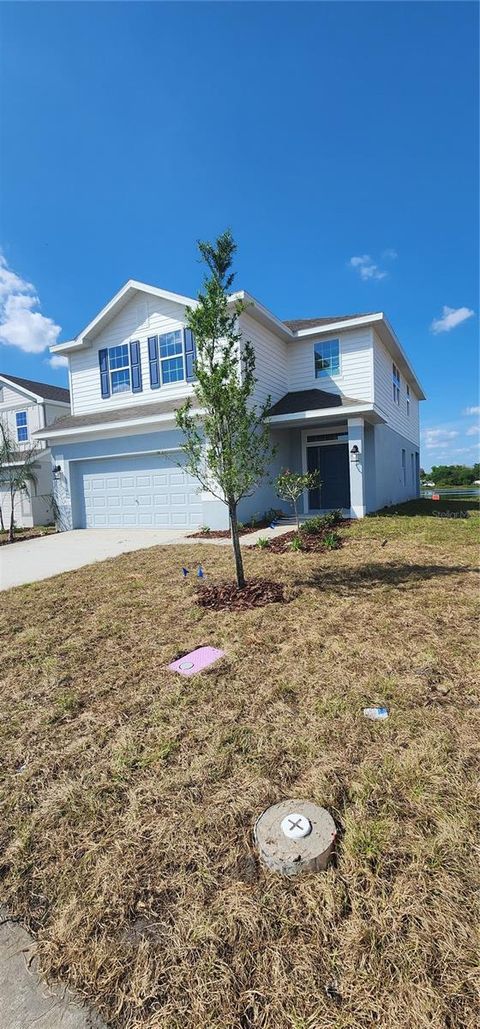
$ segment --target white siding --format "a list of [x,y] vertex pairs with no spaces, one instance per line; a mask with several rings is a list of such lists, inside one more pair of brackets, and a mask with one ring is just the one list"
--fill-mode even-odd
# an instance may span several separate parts
[[45,415],[45,425],[49,425],[57,419],[62,418],[70,414],[70,405],[51,404],[46,401],[44,405]]
[[[72,391],[72,414],[79,415],[90,412],[127,408],[144,403],[188,396],[192,391],[192,387],[184,381],[152,390],[150,386],[147,337],[181,328],[185,325],[184,306],[147,294],[139,293],[129,301],[98,334],[90,346],[70,355],[70,364]],[[101,395],[98,352],[102,348],[127,343],[134,340],[140,341],[143,392],[124,392],[104,399]]]
[[328,377],[316,378],[314,364],[314,343],[318,340],[312,339],[291,341],[287,344],[289,364],[289,391],[307,390],[316,388],[367,402],[373,402],[373,376],[372,333],[370,328],[361,328],[346,332],[334,334],[330,337],[318,337],[322,340],[338,338],[340,342],[340,374],[332,378]]
[[288,344],[271,331],[245,312],[239,318],[239,326],[244,337],[252,342],[254,347],[256,360],[255,371],[257,382],[253,399],[256,404],[263,404],[270,395],[273,404],[288,392]]
[[408,440],[412,441],[418,449],[419,439],[419,401],[410,380],[410,414],[407,416],[406,389],[407,381],[402,373],[400,387],[400,406],[393,402],[392,371],[393,358],[379,338],[374,332],[374,401],[380,412],[386,419],[388,425]]
[[[3,392],[3,401],[0,405],[0,417],[7,426],[10,433],[15,441],[17,441],[16,412],[26,412],[27,417],[28,439],[25,443],[18,443],[19,450],[31,447],[34,441],[32,439],[32,433],[43,427],[43,416],[42,405],[23,396],[15,390],[4,387]],[[44,443],[40,444],[37,440],[37,446],[45,447]]]

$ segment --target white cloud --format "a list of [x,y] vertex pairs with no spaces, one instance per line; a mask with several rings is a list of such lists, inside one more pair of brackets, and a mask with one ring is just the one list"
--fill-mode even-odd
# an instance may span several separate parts
[[466,408],[463,412],[464,415],[469,416],[480,415],[480,406],[471,406]]
[[457,326],[474,315],[474,311],[466,307],[462,307],[455,309],[444,305],[442,311],[442,317],[433,320],[430,326],[430,331],[436,334],[450,331]]
[[449,442],[459,436],[458,430],[447,430],[439,428],[435,429],[426,429],[423,434],[424,438],[424,442],[427,449],[441,449],[445,450],[450,445]]
[[49,358],[48,362],[53,369],[68,367],[68,359],[64,355],[56,354]]
[[393,260],[397,259],[398,255],[398,253],[392,248],[387,248],[387,249],[383,251],[382,255],[383,259],[388,260]]
[[6,259],[0,254],[0,343],[17,348],[28,353],[41,353],[56,342],[60,333],[60,327],[50,318],[44,315],[38,310],[40,303],[33,285],[9,268]]
[[479,434],[480,432],[480,426],[478,425],[472,425],[467,429],[466,434],[468,436],[474,436]]
[[361,256],[355,256],[350,259],[349,265],[357,271],[363,281],[374,279],[379,280],[384,278],[387,276],[387,272],[379,268],[378,264],[375,263],[370,256],[365,254]]

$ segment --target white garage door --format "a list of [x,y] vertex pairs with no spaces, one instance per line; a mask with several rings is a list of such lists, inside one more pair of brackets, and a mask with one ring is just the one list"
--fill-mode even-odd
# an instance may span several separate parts
[[81,513],[80,524],[87,528],[137,527],[142,528],[193,528],[200,525],[202,511],[198,482],[171,461],[159,456],[146,454],[133,457],[122,457],[87,461],[79,463],[76,475]]

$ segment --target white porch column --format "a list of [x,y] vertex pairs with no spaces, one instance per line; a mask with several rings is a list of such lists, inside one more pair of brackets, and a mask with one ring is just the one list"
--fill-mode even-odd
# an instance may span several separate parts
[[[364,437],[364,418],[348,418],[348,439],[350,482],[351,512],[351,517],[356,518],[364,517],[366,511],[365,484],[365,460]],[[350,452],[356,447],[357,451],[354,455]]]

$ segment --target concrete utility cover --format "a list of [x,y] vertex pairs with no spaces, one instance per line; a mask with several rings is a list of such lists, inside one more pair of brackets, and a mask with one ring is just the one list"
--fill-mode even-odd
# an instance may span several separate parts
[[334,821],[328,811],[307,800],[294,799],[280,802],[266,810],[257,820],[254,830],[254,838],[262,862],[268,867],[286,876],[292,876],[304,871],[318,871],[326,869],[333,850],[337,831]]

